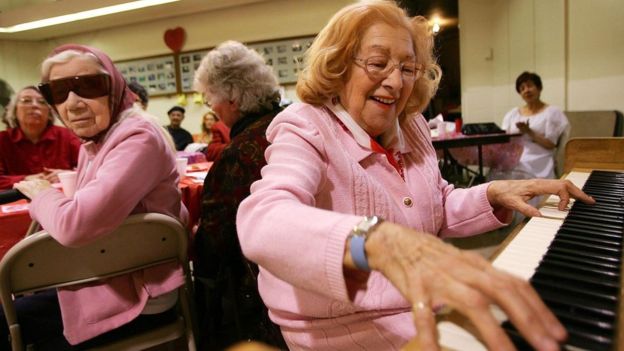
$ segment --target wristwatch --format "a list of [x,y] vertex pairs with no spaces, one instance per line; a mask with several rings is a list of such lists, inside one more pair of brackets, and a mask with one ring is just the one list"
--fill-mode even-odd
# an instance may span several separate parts
[[364,271],[370,271],[365,250],[365,244],[369,234],[372,229],[383,221],[383,219],[377,216],[367,216],[353,228],[350,234],[350,254],[357,268]]

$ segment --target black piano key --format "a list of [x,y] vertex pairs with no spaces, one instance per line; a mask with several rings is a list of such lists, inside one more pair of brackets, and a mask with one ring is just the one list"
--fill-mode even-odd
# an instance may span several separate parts
[[556,235],[561,238],[563,238],[576,241],[580,243],[584,242],[592,244],[607,245],[617,248],[621,248],[621,238],[615,238],[611,236],[604,236],[597,232],[586,232],[584,233],[569,229],[570,228],[560,228]]
[[602,223],[593,223],[586,221],[581,221],[574,218],[573,217],[569,218],[566,217],[566,221],[561,225],[564,226],[574,228],[580,230],[592,231],[593,230],[598,230],[605,233],[616,235],[621,237],[622,233],[622,226],[615,226]]
[[589,284],[574,283],[569,281],[558,280],[554,280],[549,277],[536,275],[531,279],[531,283],[540,294],[543,291],[552,291],[552,290],[561,295],[562,302],[563,301],[570,304],[574,304],[576,298],[582,299],[582,303],[586,303],[596,308],[601,308],[611,310],[615,308],[617,304],[617,298],[608,292],[606,293],[601,293],[599,287],[593,287]]
[[602,279],[594,275],[585,274],[579,271],[573,271],[569,269],[563,269],[546,264],[547,265],[540,265],[532,278],[538,277],[540,279],[547,279],[562,285],[566,284],[576,288],[577,289],[584,289],[593,294],[602,294],[606,296],[616,296],[618,292],[619,282],[617,279]]
[[622,235],[621,230],[605,228],[597,224],[592,228],[586,225],[580,224],[573,222],[569,222],[561,225],[559,232],[565,232],[576,233],[585,236],[590,236],[588,235],[603,237],[608,238],[614,241],[618,242],[622,242]]
[[559,253],[554,250],[550,250],[544,255],[543,260],[551,259],[556,260],[560,262],[564,262],[577,265],[580,267],[584,267],[589,270],[594,269],[598,270],[619,276],[620,274],[620,268],[618,264],[613,264],[596,260],[592,258],[582,257],[578,255],[572,255]]
[[551,267],[554,269],[566,270],[570,270],[572,272],[582,272],[582,274],[591,275],[599,279],[605,279],[616,282],[616,286],[618,285],[620,277],[619,271],[615,272],[611,270],[605,269],[601,267],[597,268],[592,266],[589,266],[563,260],[549,256],[545,256],[542,260],[538,268]]
[[597,254],[593,252],[585,252],[580,250],[576,248],[570,248],[559,246],[553,246],[551,245],[548,252],[556,253],[564,255],[570,255],[592,259],[605,264],[611,264],[620,266],[620,259],[611,255],[605,255]]
[[545,294],[541,296],[545,304],[557,314],[562,313],[577,316],[581,316],[582,318],[586,318],[592,321],[608,323],[614,325],[616,321],[616,313],[613,311],[608,311],[591,307],[584,304],[582,305],[565,303],[557,296],[552,296]]
[[560,304],[566,305],[568,309],[582,311],[591,311],[591,315],[601,315],[606,318],[610,318],[612,319],[616,317],[616,310],[612,309],[613,304],[602,303],[602,301],[586,300],[582,297],[568,294],[563,294],[560,290],[546,286],[542,286],[536,289],[544,301],[555,301]]
[[617,260],[619,260],[621,251],[616,248],[613,248],[606,245],[602,245],[582,243],[578,243],[572,240],[563,239],[556,236],[551,243],[551,246],[555,247],[568,248],[568,249],[582,251],[615,258]]

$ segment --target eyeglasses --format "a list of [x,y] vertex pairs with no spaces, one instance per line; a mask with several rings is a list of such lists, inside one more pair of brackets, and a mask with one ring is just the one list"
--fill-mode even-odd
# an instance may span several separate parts
[[422,75],[422,66],[413,61],[401,62],[397,64],[393,63],[387,56],[372,56],[365,59],[354,57],[354,61],[356,65],[364,69],[369,76],[375,79],[382,79],[388,77],[393,72],[395,68],[398,68],[404,80],[418,80]]
[[73,92],[81,97],[90,99],[105,96],[109,94],[111,82],[110,76],[106,74],[94,74],[92,75],[85,75],[59,79],[53,80],[46,83],[39,84],[39,89],[46,100],[49,104],[54,105],[63,103],[68,97],[69,92]]
[[42,106],[46,106],[47,108],[47,103],[45,99],[41,98],[26,97],[22,97],[18,99],[18,104],[23,105],[34,105],[36,104]]

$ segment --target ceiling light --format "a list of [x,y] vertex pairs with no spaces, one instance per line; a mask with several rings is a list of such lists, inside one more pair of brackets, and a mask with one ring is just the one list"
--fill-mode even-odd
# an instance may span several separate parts
[[65,23],[87,19],[111,14],[133,10],[178,1],[180,0],[138,0],[136,1],[90,10],[39,20],[15,25],[7,27],[0,27],[0,33],[12,33],[24,31],[51,26]]

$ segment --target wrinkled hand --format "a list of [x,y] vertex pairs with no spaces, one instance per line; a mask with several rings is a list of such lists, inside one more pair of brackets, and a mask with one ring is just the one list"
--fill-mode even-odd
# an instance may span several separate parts
[[19,191],[30,199],[32,199],[40,192],[51,188],[51,185],[49,181],[42,179],[35,179],[31,180],[24,180],[14,184],[13,187]]
[[60,181],[58,177],[58,174],[63,172],[67,172],[69,170],[60,169],[44,168],[42,179],[46,180],[52,183],[57,183]]
[[516,126],[520,131],[521,133],[526,134],[531,132],[531,130],[529,126],[529,122],[528,121],[526,122],[518,122],[517,121]]
[[566,331],[556,318],[547,308],[533,289],[527,282],[492,267],[490,263],[477,254],[461,251],[432,235],[426,234],[389,222],[383,222],[370,235],[366,244],[366,250],[371,268],[381,272],[402,294],[413,305],[413,318],[418,332],[417,339],[422,350],[439,350],[436,323],[432,307],[444,305],[451,307],[469,318],[478,330],[488,348],[494,350],[515,350],[514,346],[490,311],[490,305],[495,304],[499,306],[529,343],[538,350],[559,350],[558,344],[566,339]]
[[526,202],[537,195],[550,194],[558,195],[560,199],[558,206],[559,210],[563,211],[569,203],[571,197],[588,204],[594,204],[595,200],[573,184],[568,180],[540,179],[532,179],[530,180],[506,180],[494,181],[489,184],[487,191],[487,197],[490,203],[494,207],[502,207],[518,211],[526,216],[533,217],[540,217],[541,213],[534,207]]

